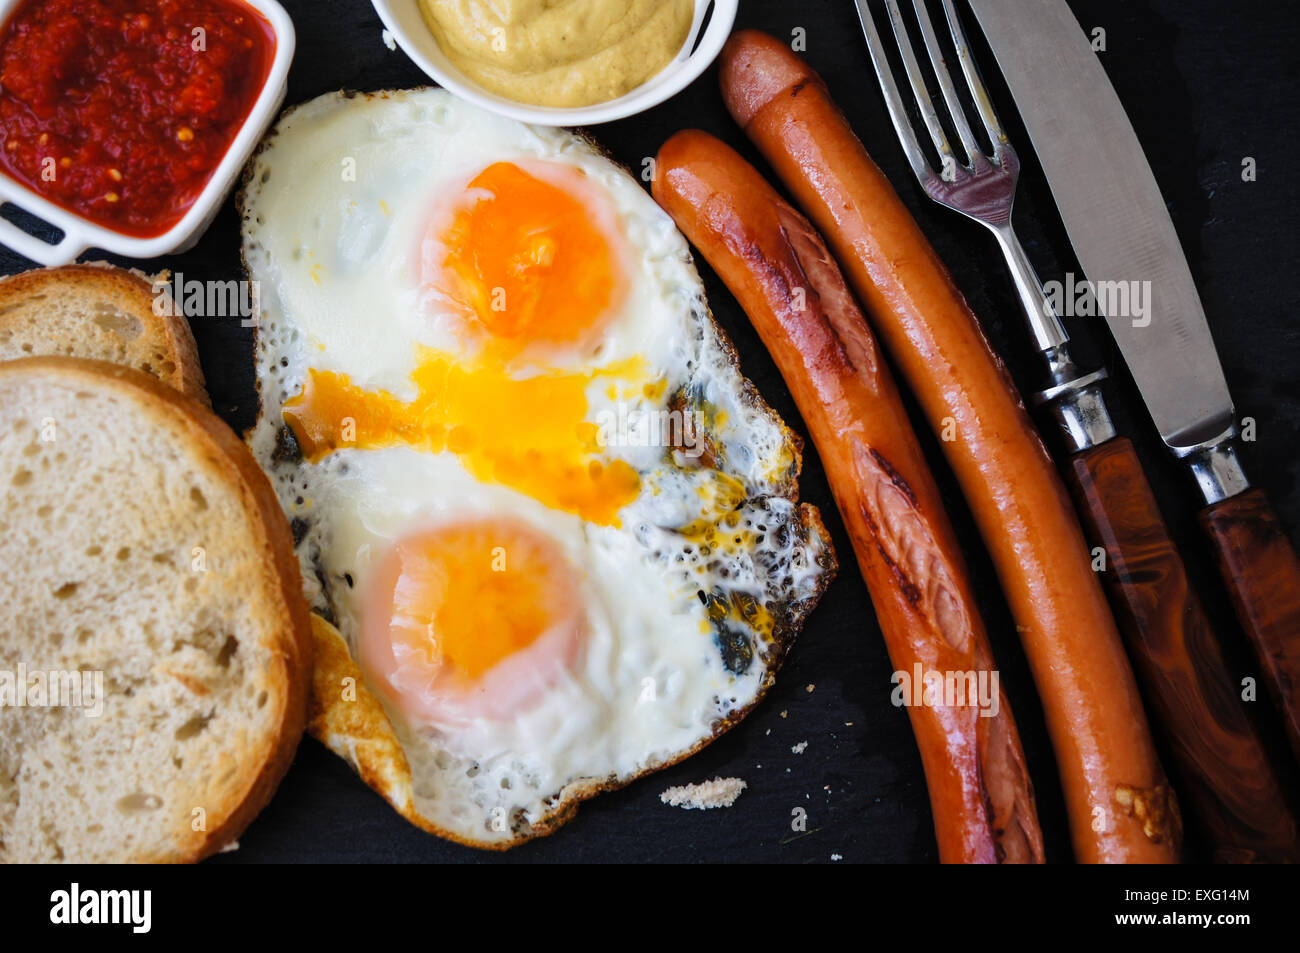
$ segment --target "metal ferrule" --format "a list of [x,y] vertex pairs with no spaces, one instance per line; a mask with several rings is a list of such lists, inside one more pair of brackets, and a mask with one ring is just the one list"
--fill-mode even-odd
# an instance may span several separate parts
[[1211,505],[1237,495],[1251,487],[1237,456],[1235,444],[1236,429],[1235,425],[1226,432],[1213,440],[1176,452],[1188,465],[1207,504]]
[[1081,373],[1069,356],[1066,346],[1062,344],[1043,352],[1050,366],[1052,378],[1056,383],[1035,395],[1034,402],[1046,408],[1048,418],[1055,424],[1069,453],[1074,454],[1094,447],[1115,437],[1116,431],[1108,411],[1100,385],[1107,375],[1105,368],[1086,374]]
[[1068,452],[1072,454],[1089,449],[1116,436],[1099,384],[1106,376],[1105,369],[1084,374],[1070,357],[1067,332],[1044,292],[1036,273],[1008,221],[1004,226],[993,229],[1005,254],[1029,328],[1047,363],[1051,385],[1036,396],[1035,402],[1047,408],[1049,416],[1061,433]]

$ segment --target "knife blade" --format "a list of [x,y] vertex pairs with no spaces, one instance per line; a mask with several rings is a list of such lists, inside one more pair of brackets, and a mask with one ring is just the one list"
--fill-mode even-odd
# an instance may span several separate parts
[[[1209,507],[1200,514],[1240,620],[1254,644],[1264,676],[1285,721],[1293,749],[1300,757],[1300,559],[1261,491],[1251,488],[1236,456],[1234,409],[1201,302],[1156,180],[1125,110],[1079,23],[1064,0],[968,0],[1004,76],[1049,183],[1070,240],[1104,316],[1164,442],[1188,463]],[[1144,315],[1123,307],[1123,288],[1148,294]]]
[[1158,186],[1124,108],[1081,27],[1063,0],[971,0],[971,5],[1000,66],[1044,170],[1079,261],[1093,288],[1150,287],[1149,312],[1145,317],[1111,310],[1119,295],[1097,294],[1097,303],[1125,357],[1161,436],[1176,451],[1219,437],[1233,425],[1232,402],[1200,299]]

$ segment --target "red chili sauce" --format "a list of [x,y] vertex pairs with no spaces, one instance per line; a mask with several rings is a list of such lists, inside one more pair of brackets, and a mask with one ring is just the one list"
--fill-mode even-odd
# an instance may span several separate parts
[[0,33],[0,170],[53,202],[115,231],[139,237],[158,236],[174,226],[194,203],[230,145],[262,89],[274,55],[275,41],[269,22],[239,0],[30,0],[21,4]]

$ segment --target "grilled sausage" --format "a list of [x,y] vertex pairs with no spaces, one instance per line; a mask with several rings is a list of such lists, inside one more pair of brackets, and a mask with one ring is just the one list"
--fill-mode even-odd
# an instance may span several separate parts
[[754,30],[735,33],[721,56],[721,84],[728,108],[829,242],[874,326],[936,431],[972,509],[1014,614],[1043,704],[1063,784],[1076,858],[1088,862],[1174,862],[1180,854],[1181,828],[1177,804],[1159,762],[1129,664],[1066,491],[1005,370],[933,249],[830,97],[821,79],[780,41]]
[[[734,150],[703,132],[679,132],[662,147],[655,165],[654,195],[727,284],[749,316],[786,380],[820,455],[878,616],[893,666],[911,679],[917,664],[927,673],[991,673],[993,658],[955,537],[893,382],[860,311],[820,236]],[[1043,849],[1031,785],[1011,710],[997,682],[985,681],[998,693],[982,711],[963,680],[961,704],[909,707],[926,775],[942,862],[1042,862]]]

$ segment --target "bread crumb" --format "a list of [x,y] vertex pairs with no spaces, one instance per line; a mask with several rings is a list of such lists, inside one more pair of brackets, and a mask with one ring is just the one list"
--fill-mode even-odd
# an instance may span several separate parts
[[815,684],[811,683],[806,686],[806,691],[811,694],[815,688]]
[[745,780],[734,778],[717,778],[699,783],[670,787],[661,794],[661,802],[676,807],[702,810],[721,807],[730,807],[747,786]]
[[382,38],[385,45],[390,51],[395,51],[397,47],[393,34],[389,30],[385,29],[382,32]]
[[792,754],[803,754],[808,745],[808,741],[805,740],[791,747]]

